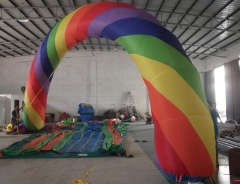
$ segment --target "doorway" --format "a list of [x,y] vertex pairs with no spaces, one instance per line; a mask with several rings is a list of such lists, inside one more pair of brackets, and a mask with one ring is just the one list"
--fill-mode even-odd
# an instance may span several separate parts
[[221,118],[223,122],[225,122],[227,118],[226,117],[226,100],[225,83],[225,71],[224,66],[222,66],[215,69],[214,70],[215,89],[215,103],[216,101],[218,111]]

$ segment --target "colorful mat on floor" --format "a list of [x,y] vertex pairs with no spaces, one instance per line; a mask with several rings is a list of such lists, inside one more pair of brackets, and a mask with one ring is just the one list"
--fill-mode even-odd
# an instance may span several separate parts
[[99,122],[79,123],[74,123],[63,126],[60,127],[56,125],[47,127],[43,130],[37,133],[31,135],[25,138],[18,142],[14,143],[8,147],[0,151],[0,158],[44,158],[48,157],[52,158],[71,157],[89,157],[118,156],[122,148],[123,140],[127,132],[127,128],[126,125],[113,119],[111,120],[106,120],[100,123]]

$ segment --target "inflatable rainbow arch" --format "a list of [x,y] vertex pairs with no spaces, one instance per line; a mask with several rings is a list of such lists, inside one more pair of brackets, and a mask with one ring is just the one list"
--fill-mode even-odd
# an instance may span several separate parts
[[99,2],[80,7],[65,17],[54,26],[43,41],[32,63],[27,81],[25,96],[24,118],[24,123],[27,129],[34,131],[40,130],[44,127],[45,113],[48,93],[50,84],[55,70],[64,56],[73,46],[87,38],[94,37],[102,37],[114,40],[125,48],[137,65],[141,73],[143,79],[148,89],[154,123],[154,129],[155,149],[158,162],[161,170],[170,177],[193,179],[209,177],[214,173],[216,158],[214,131],[213,125],[204,93],[202,89],[199,75],[196,69],[192,64],[179,42],[173,34],[163,27],[157,19],[149,14],[135,8],[129,4],[105,2]]

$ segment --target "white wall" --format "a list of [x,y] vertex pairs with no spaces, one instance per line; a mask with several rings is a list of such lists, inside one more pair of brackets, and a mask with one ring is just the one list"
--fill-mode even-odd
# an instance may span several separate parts
[[[129,105],[127,92],[132,92],[137,108],[143,113],[150,111],[149,106],[149,101],[146,87],[135,64],[127,53],[123,51],[94,51],[93,53],[89,51],[80,51],[76,52],[69,52],[62,61],[55,73],[50,87],[47,104],[47,112],[66,112],[73,116],[78,116],[77,112],[79,103],[88,103],[94,106],[95,114],[101,115],[107,110],[111,108],[118,109]],[[23,96],[21,90],[21,86],[25,86],[26,81],[32,60],[34,56],[25,56],[23,57],[0,59],[0,94],[11,94],[18,95],[22,100]],[[192,62],[197,68],[199,72],[203,71],[205,66],[202,61],[194,60]]]
[[7,95],[5,96],[6,98],[6,124],[9,124],[11,121],[11,114],[13,113],[11,113],[13,109],[12,110],[11,103],[11,95]]
[[[82,102],[92,104],[96,113],[100,115],[108,109],[113,108],[118,109],[129,105],[127,92],[131,91],[135,99],[137,107],[140,111],[144,112],[148,109],[147,92],[144,84],[135,64],[127,53],[122,51],[112,52],[94,52],[94,56],[91,51],[80,51],[78,52],[72,52],[68,53],[59,66],[54,75],[49,91],[47,107],[47,112],[65,111],[69,113],[73,116],[77,116],[78,104]],[[0,66],[0,94],[9,94],[22,95],[21,86],[25,86],[26,81],[30,66],[33,56],[29,56],[25,57],[21,57],[1,59]]]
[[237,44],[232,46],[226,49],[226,52],[225,52],[220,55],[223,55],[227,57],[225,58],[213,57],[207,58],[206,62],[205,60],[206,66],[206,70],[204,71],[208,71],[220,66],[224,64],[225,63],[232,61],[239,58],[240,52],[240,43]]
[[[0,97],[5,97],[5,114],[6,124],[9,124],[11,121],[12,112],[14,109],[14,102],[15,100],[19,100],[19,107],[22,107],[23,95],[18,95],[4,94],[0,94]],[[20,116],[21,114],[22,110],[21,112],[20,110]]]
[[6,94],[2,94],[1,96],[0,94],[0,97],[4,97],[5,99],[5,116],[6,124],[9,124],[11,121],[11,111],[12,113],[11,108],[11,95]]

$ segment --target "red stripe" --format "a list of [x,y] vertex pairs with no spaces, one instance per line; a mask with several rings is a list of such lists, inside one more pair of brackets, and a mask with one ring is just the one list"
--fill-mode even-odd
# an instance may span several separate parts
[[115,130],[113,122],[117,120],[115,119],[109,119],[107,122],[107,127],[110,132],[111,132],[113,140],[112,139],[112,144],[116,145],[120,145],[122,142],[122,138],[120,133],[116,130]]
[[174,174],[188,175],[201,177],[210,176],[213,174],[214,170],[211,158],[205,146],[195,130],[186,116],[173,104],[155,89],[153,85],[148,81],[145,78],[144,81],[147,86],[150,98],[151,106],[155,121],[155,144],[156,154],[160,163],[160,164],[164,171]]
[[23,147],[23,151],[25,149],[37,147],[39,143],[50,136],[52,135],[50,134],[44,134],[46,135],[42,135],[39,137],[34,139]]
[[68,50],[70,50],[73,46],[77,44],[79,42],[76,40],[77,36],[75,35],[80,34],[77,31],[77,29],[79,22],[83,15],[93,7],[98,5],[98,3],[94,3],[83,7],[76,12],[72,17],[69,22],[67,27],[66,28],[65,36],[65,40]]
[[[41,90],[42,86],[39,83],[36,77],[34,69],[34,65],[35,61],[34,60],[30,69],[29,76],[31,76],[32,77],[28,77],[27,86],[27,92],[26,94],[28,95],[29,101],[31,104],[33,108],[39,115],[44,122],[45,115],[46,103],[47,95],[46,95],[44,90],[43,89]],[[39,94],[40,89],[41,91]]]
[[64,133],[60,133],[60,134],[48,142],[45,146],[40,149],[46,151],[48,150],[51,150],[55,145],[57,143],[64,138],[65,134]]
[[180,174],[179,172],[180,170],[182,175],[183,173],[187,176],[189,176],[190,175],[188,170],[185,165],[174,150],[164,135],[158,121],[157,120],[153,114],[154,128],[154,137],[155,149],[157,157],[162,169],[166,172],[173,174]]
[[[34,60],[30,69],[29,76],[32,76],[30,77],[29,77],[27,83],[30,84],[31,84],[31,86],[35,94],[30,95],[29,93],[29,101],[31,102],[36,96],[38,94],[37,98],[40,99],[41,102],[43,106],[46,106],[45,102],[47,101],[42,101],[42,99],[46,99],[47,97],[47,96],[43,89],[40,88],[44,87],[39,83],[34,70],[35,60]],[[39,94],[40,89],[41,91]]]
[[80,20],[79,18],[79,23],[77,29],[77,33],[76,37],[78,41],[79,42],[87,38],[88,38],[88,28],[93,19],[95,19],[100,14],[105,11],[109,9],[111,9],[117,7],[123,7],[134,8],[132,5],[123,3],[117,3],[105,2],[101,2],[97,4],[98,5],[90,8]]

